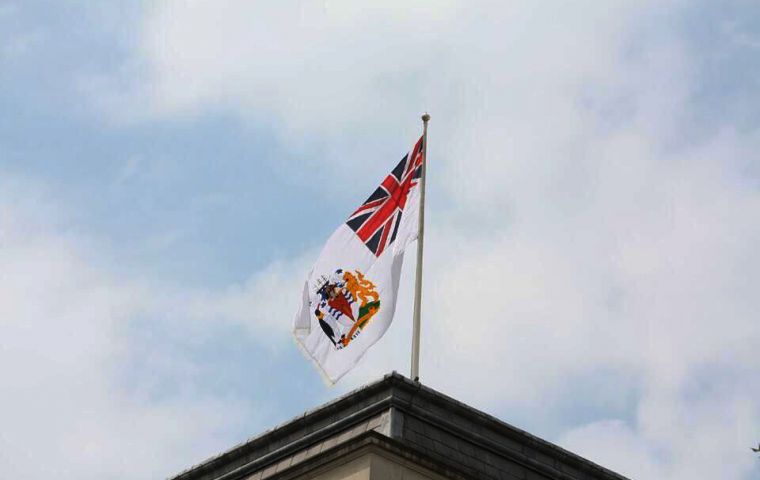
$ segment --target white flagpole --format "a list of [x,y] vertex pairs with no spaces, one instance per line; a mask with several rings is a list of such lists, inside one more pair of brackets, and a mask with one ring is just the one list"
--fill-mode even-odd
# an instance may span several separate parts
[[420,328],[422,275],[424,232],[425,190],[427,155],[427,129],[430,116],[426,113],[421,116],[423,123],[423,160],[421,173],[420,186],[419,223],[419,228],[417,242],[417,255],[413,320],[412,354],[411,365],[411,378],[415,381],[419,381]]

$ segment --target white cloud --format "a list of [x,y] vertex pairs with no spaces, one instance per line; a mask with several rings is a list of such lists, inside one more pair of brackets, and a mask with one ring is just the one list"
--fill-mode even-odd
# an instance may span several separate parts
[[[639,390],[635,412],[614,409],[624,418],[632,414],[637,424],[636,443],[627,462],[617,461],[630,445],[624,441],[612,448],[583,448],[579,452],[635,478],[690,478],[699,477],[744,478],[755,464],[747,452],[760,411],[756,383],[760,370],[753,358],[760,342],[760,329],[755,321],[760,264],[754,248],[760,238],[757,222],[748,220],[760,216],[760,196],[755,188],[744,186],[726,166],[725,158],[737,159],[737,138],[729,134],[693,151],[675,156],[648,153],[626,166],[625,162],[596,168],[596,183],[586,193],[591,199],[579,206],[545,202],[495,240],[483,241],[460,235],[453,229],[429,237],[449,239],[430,260],[436,281],[428,296],[429,337],[436,338],[428,348],[429,381],[465,399],[501,411],[536,411],[540,405],[562,410],[577,405],[599,405],[599,399],[619,398],[609,392],[582,390],[565,381],[610,368],[628,389]],[[605,445],[604,430],[583,430],[583,441],[559,440],[570,448]],[[628,141],[625,148],[601,151],[600,162],[631,150]],[[650,451],[645,462],[634,460]]]
[[[116,277],[99,263],[107,252],[97,241],[75,230],[64,207],[57,206],[43,188],[26,179],[3,175],[0,191],[0,369],[0,396],[4,403],[0,415],[0,471],[8,478],[155,478],[177,472],[239,440],[241,422],[257,423],[269,408],[265,401],[252,410],[250,401],[224,392],[208,391],[189,382],[173,393],[156,396],[150,394],[158,387],[150,382],[176,382],[181,374],[196,369],[202,360],[176,353],[169,358],[130,343],[129,328],[136,321],[146,318],[155,323],[174,312],[188,315],[187,305],[213,304],[224,307],[194,313],[194,318],[209,328],[209,316],[225,325],[238,320],[245,310],[244,301],[256,304],[257,289],[237,292],[185,292],[173,285],[158,285]],[[138,355],[149,355],[147,372],[134,372],[133,363]],[[138,375],[130,382],[124,375]]]
[[178,290],[172,295],[159,301],[154,308],[169,312],[172,319],[178,323],[177,327],[186,328],[191,325],[200,330],[217,328],[222,324],[243,326],[252,337],[260,339],[261,347],[278,350],[284,346],[291,347],[288,339],[291,331],[291,317],[295,310],[303,282],[310,267],[309,262],[316,258],[315,252],[308,252],[287,261],[275,261],[253,274],[244,284],[233,284],[222,290]]
[[758,420],[757,407],[752,404],[758,393],[756,387],[747,388],[744,392],[736,392],[737,385],[733,382],[718,382],[722,390],[711,388],[698,398],[688,399],[660,391],[651,393],[641,405],[638,425],[632,427],[619,420],[598,421],[566,432],[559,440],[560,445],[632,478],[650,479],[665,478],[683,479],[698,478],[752,478],[757,459],[750,453],[748,444],[752,446]]
[[640,438],[624,422],[611,420],[596,422],[571,431],[564,435],[560,443],[573,451],[590,459],[599,459],[605,461],[604,466],[625,475],[637,475],[633,478],[650,479],[667,478],[667,473],[655,461],[658,452],[651,444]]
[[[431,29],[447,22],[456,11],[455,2],[419,2],[416,7],[405,2],[377,2],[373,5],[359,5],[345,1],[328,2],[292,1],[268,5],[239,1],[222,4],[171,2],[156,6],[147,16],[141,48],[151,68],[151,101],[158,112],[192,112],[205,107],[216,108],[220,106],[239,111],[278,116],[284,125],[291,127],[305,126],[313,128],[327,122],[326,129],[334,129],[345,124],[345,119],[359,116],[365,121],[375,114],[378,103],[375,95],[365,95],[368,90],[389,91],[384,101],[396,104],[401,99],[391,91],[392,83],[420,73],[424,60],[417,56],[421,47],[432,44]],[[415,46],[412,51],[407,50],[410,40]]]

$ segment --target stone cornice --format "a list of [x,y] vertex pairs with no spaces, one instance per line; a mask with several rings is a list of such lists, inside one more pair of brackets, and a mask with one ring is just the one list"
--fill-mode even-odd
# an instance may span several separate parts
[[177,475],[173,480],[234,480],[281,477],[287,471],[304,470],[337,449],[360,444],[367,438],[388,439],[384,446],[402,445],[405,452],[429,463],[430,459],[451,478],[506,478],[510,476],[525,478],[532,472],[542,478],[567,480],[586,479],[624,480],[624,477],[425,386],[393,372],[380,380],[355,390],[268,431]]

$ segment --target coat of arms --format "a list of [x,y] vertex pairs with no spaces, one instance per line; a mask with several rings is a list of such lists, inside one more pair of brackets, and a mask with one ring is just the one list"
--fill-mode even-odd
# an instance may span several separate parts
[[358,270],[348,271],[337,269],[330,277],[322,276],[315,287],[311,300],[314,314],[322,330],[337,350],[347,347],[351,341],[358,337],[362,330],[379,310],[380,306],[380,300],[375,285]]

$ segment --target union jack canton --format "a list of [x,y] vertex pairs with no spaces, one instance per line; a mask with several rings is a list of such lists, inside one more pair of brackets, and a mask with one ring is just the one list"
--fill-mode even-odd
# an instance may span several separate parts
[[410,189],[417,185],[421,176],[423,159],[423,137],[420,138],[412,150],[404,156],[398,164],[366,201],[347,219],[346,225],[351,228],[373,254],[378,258],[387,247],[393,243],[396,237]]

